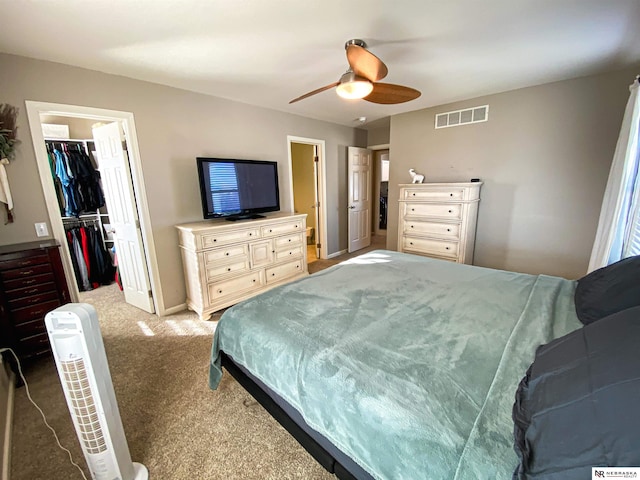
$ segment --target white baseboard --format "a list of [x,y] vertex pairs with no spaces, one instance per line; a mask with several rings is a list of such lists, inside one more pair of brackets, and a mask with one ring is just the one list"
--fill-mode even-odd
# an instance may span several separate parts
[[[5,414],[5,419],[4,432],[1,432],[3,436],[2,448],[1,471],[1,480],[9,480],[11,467],[11,445],[14,407],[15,389],[15,376],[13,372],[9,372],[9,381],[7,393],[7,408]],[[0,362],[0,368],[3,368],[2,362]]]
[[185,310],[187,310],[188,307],[186,303],[184,303],[165,309],[160,316],[166,316],[181,312]]
[[327,259],[330,259],[339,256],[348,252],[348,250],[346,249],[339,251],[331,254],[327,256]]

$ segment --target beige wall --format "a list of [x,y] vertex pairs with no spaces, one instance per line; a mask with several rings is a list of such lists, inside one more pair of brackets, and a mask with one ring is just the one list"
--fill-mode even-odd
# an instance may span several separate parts
[[0,221],[0,245],[37,240],[33,223],[48,221],[25,110],[25,100],[78,105],[132,112],[135,118],[160,277],[166,309],[185,302],[185,290],[175,224],[202,219],[195,160],[196,156],[211,156],[274,160],[279,162],[282,210],[291,212],[289,189],[288,148],[287,135],[323,139],[326,143],[326,176],[336,180],[327,183],[328,253],[347,248],[347,224],[346,205],[346,146],[366,146],[366,131],[342,126],[150,83],[59,64],[0,54],[0,88],[3,102],[19,107],[18,135],[22,143],[18,149],[17,158],[7,169],[15,204],[15,223],[7,225]]
[[69,127],[69,139],[92,139],[92,126],[96,124],[96,120],[48,115],[41,115],[41,123],[45,124],[66,125]]
[[390,141],[390,131],[389,126],[385,126],[379,128],[369,129],[368,134],[367,145],[370,146],[387,145]]
[[[387,245],[391,250],[397,247],[398,183],[409,183],[408,169],[412,167],[424,174],[427,182],[468,181],[476,176],[484,182],[481,193],[474,264],[529,273],[541,273],[577,278],[586,272],[597,225],[601,203],[631,83],[639,69],[630,69],[611,73],[537,86],[394,116],[391,120],[390,145],[392,157],[389,194],[390,206]],[[490,105],[489,122],[434,130],[434,114],[485,104]]]

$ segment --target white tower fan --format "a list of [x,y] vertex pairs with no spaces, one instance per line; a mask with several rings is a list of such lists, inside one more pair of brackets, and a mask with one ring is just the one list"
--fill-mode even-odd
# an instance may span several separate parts
[[50,312],[44,317],[57,369],[76,432],[91,474],[94,480],[148,480],[148,471],[144,465],[132,462],[116,400],[96,310],[91,305],[69,303]]

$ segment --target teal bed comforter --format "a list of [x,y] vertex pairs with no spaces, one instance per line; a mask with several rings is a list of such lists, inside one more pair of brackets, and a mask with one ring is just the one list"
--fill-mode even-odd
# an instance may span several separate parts
[[225,311],[214,334],[209,381],[214,390],[222,379],[219,352],[224,351],[298,410],[307,422],[377,479],[510,479],[517,462],[513,447],[511,411],[517,386],[533,358],[536,347],[581,326],[576,318],[573,297],[576,282],[554,277],[529,275],[475,267],[379,249],[288,285],[278,287]]

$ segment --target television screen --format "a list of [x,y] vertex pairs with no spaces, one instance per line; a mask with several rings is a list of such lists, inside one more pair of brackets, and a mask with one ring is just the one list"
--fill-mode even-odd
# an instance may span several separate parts
[[268,161],[207,158],[197,158],[198,169],[204,218],[226,217],[231,220],[246,218],[259,218],[262,212],[278,211],[280,209],[278,184],[277,163]]

